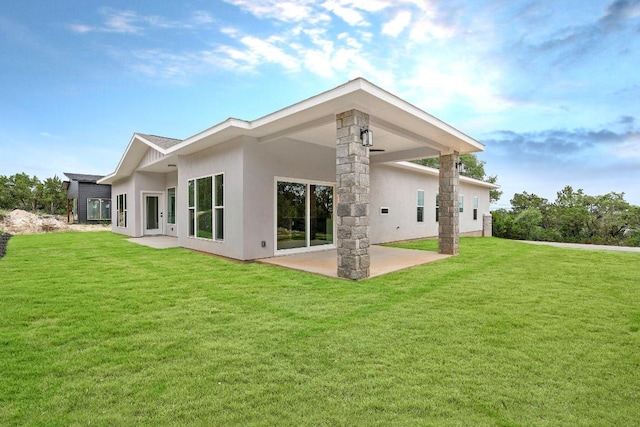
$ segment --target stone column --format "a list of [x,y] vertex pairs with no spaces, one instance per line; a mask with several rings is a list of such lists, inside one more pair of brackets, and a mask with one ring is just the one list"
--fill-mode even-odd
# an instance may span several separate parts
[[336,199],[337,213],[337,270],[338,277],[357,280],[369,277],[370,271],[369,242],[369,213],[370,209],[369,200],[369,155],[368,148],[362,146],[360,135],[361,130],[369,126],[369,115],[357,110],[351,110],[336,115],[337,136],[336,149],[336,177],[337,195]]
[[439,160],[439,252],[443,254],[455,255],[459,253],[459,209],[458,205],[459,175],[456,167],[456,163],[459,159],[459,154],[455,151],[452,155],[440,155]]

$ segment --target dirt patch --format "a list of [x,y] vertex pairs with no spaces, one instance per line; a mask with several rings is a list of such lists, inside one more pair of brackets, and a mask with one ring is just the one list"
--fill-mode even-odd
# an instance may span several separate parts
[[38,215],[22,210],[17,209],[0,218],[0,231],[7,232],[13,234],[34,234],[52,232],[81,231],[99,231],[110,230],[109,225],[95,224],[68,224],[65,217],[49,215]]

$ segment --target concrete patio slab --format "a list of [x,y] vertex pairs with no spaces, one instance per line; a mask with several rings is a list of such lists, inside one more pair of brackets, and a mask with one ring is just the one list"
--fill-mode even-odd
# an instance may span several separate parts
[[[387,247],[374,245],[370,247],[370,277],[374,277],[415,266],[447,258],[451,256],[434,252]],[[337,277],[337,250],[332,250],[303,253],[269,258],[258,260],[260,262],[323,275],[331,277]]]
[[157,249],[162,249],[179,247],[178,240],[176,237],[166,236],[163,235],[159,236],[147,236],[127,239],[127,241],[145,246],[151,247]]

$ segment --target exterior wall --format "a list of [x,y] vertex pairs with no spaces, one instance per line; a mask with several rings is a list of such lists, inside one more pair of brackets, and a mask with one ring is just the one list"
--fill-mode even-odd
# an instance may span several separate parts
[[[143,198],[145,193],[158,193],[163,194],[162,200],[160,206],[160,210],[163,214],[163,221],[166,221],[166,215],[164,215],[166,208],[166,174],[141,172],[135,172],[135,183],[133,200],[129,201],[129,195],[127,196],[129,221],[134,221],[134,237],[140,237],[144,235],[144,225],[143,221],[144,213],[144,202]],[[135,206],[135,210],[131,210],[130,205]]]
[[[244,259],[255,259],[276,256],[275,239],[275,185],[276,177],[327,182],[332,184],[335,180],[335,150],[330,148],[288,140],[284,140],[261,144],[254,140],[245,139],[243,143],[244,151],[244,231]],[[335,209],[335,193],[334,195],[334,211]],[[263,240],[266,247],[261,246]]]
[[[438,178],[421,173],[413,172],[382,164],[373,164],[371,168],[371,244],[436,236],[438,235],[438,224],[435,219],[435,204],[438,191]],[[424,222],[417,222],[417,190],[424,190],[425,196]],[[380,210],[381,206],[389,209],[389,215],[381,215]]]
[[[371,244],[438,236],[438,223],[435,219],[436,196],[439,190],[438,177],[424,174],[419,172],[414,172],[388,165],[374,164],[371,168]],[[459,193],[464,196],[464,212],[459,213],[460,234],[482,236],[483,223],[482,216],[489,213],[489,188],[466,183],[461,180]],[[425,194],[424,222],[417,222],[417,190],[424,190]],[[473,220],[473,196],[479,197],[478,220]],[[380,207],[389,207],[389,215],[380,214]]]
[[[461,235],[465,235],[482,236],[483,228],[483,215],[490,214],[489,189],[464,182],[461,178],[459,186],[459,195],[464,196],[464,211],[459,213],[459,231]],[[477,219],[473,221],[473,196],[478,197],[478,210]]]
[[[116,182],[111,185],[112,203],[111,216],[112,214],[112,231],[115,233],[127,235],[133,237],[135,236],[135,228],[133,212],[135,212],[135,201],[136,199],[134,189],[134,176]],[[127,194],[127,227],[121,227],[117,225],[117,196],[121,194]]]
[[[178,240],[181,246],[192,249],[237,259],[246,259],[243,252],[244,235],[243,224],[243,158],[243,150],[242,141],[235,140],[196,153],[188,156],[180,156],[178,162],[177,209],[176,215]],[[217,241],[192,237],[187,236],[189,232],[188,213],[188,180],[217,174],[224,173],[224,241]]]

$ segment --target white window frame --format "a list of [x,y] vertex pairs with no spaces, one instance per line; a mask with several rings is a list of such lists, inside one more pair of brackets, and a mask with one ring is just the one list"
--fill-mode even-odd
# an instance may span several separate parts
[[[225,172],[219,172],[221,173],[209,174],[191,178],[187,180],[187,196],[188,214],[192,210],[194,211],[194,215],[188,215],[188,237],[194,239],[223,243],[225,241],[224,237],[226,234],[225,226],[226,222],[225,208],[226,192],[224,188],[226,185]],[[205,179],[210,177],[212,180],[212,239],[197,236],[198,231],[197,226],[196,215],[198,211],[197,188],[197,181],[201,179]],[[215,182],[217,176],[222,176],[223,183],[222,198],[222,206],[215,206],[216,198],[216,193]],[[216,209],[222,211],[222,234],[223,238],[219,239],[215,237],[218,235],[217,225],[215,219]],[[189,206],[189,198],[193,195],[193,206]],[[193,189],[193,194],[189,187],[190,182],[194,182]],[[190,232],[192,225],[194,233],[190,235]]]
[[[121,228],[126,228],[128,223],[127,204],[127,193],[121,193],[116,196],[116,225]],[[124,221],[121,221],[121,212],[123,217]],[[121,223],[124,222],[124,224]]]
[[[420,223],[424,223],[425,221],[425,191],[421,189],[418,189],[416,193],[416,222]],[[422,204],[420,204],[420,199],[422,198]],[[420,197],[421,193],[422,197]]]
[[[336,248],[337,231],[336,184],[335,182],[329,182],[276,176],[274,177],[273,198],[274,215],[273,232],[273,246],[275,254],[280,255],[318,251]],[[277,249],[278,242],[277,227],[278,185],[279,181],[306,185],[307,196],[305,202],[305,228],[307,231],[306,236],[305,247],[288,249]],[[312,246],[310,245],[308,229],[310,231],[310,205],[311,199],[309,196],[310,185],[314,185],[329,186],[333,188],[333,211],[332,215],[333,229],[333,243],[324,245]]]
[[459,213],[463,213],[464,211],[464,195],[459,195],[458,198],[458,209]]
[[479,201],[477,196],[474,196],[473,199],[473,220],[477,220],[478,219],[478,215]]
[[[167,225],[176,225],[177,221],[177,188],[174,186],[166,188],[167,206]],[[170,215],[171,211],[170,207],[171,199],[169,192],[171,190],[173,190],[173,198],[174,202],[173,209],[174,219],[173,217],[173,222],[170,222]]]

